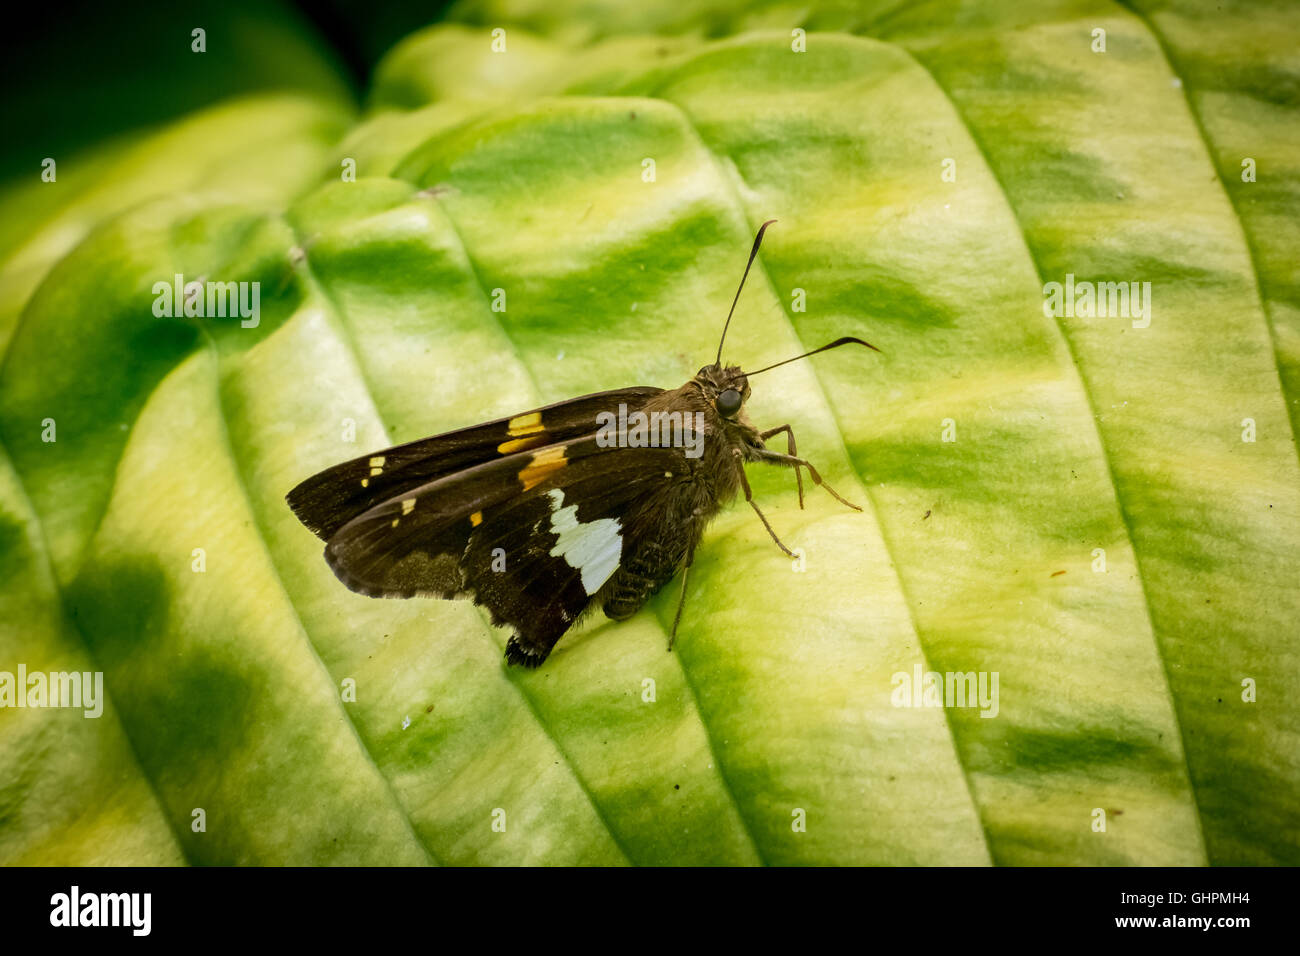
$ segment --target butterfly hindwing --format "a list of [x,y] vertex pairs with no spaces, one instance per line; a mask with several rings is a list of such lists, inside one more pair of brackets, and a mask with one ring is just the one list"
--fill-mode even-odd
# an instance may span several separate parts
[[604,447],[590,435],[496,459],[404,491],[349,521],[328,540],[325,556],[338,577],[350,588],[375,597],[468,596],[489,609],[494,623],[512,626],[516,634],[507,651],[511,661],[536,667],[612,576],[635,544],[626,540],[628,512],[652,512],[688,470],[681,448]]
[[301,482],[288,495],[289,506],[306,526],[326,541],[351,520],[387,500],[451,474],[536,447],[558,443],[596,431],[596,414],[626,404],[632,410],[663,390],[652,387],[635,387],[586,395],[491,422],[381,450],[334,466]]

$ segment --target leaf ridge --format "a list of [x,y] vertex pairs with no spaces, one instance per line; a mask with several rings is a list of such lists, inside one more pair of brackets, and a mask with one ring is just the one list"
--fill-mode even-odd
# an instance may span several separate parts
[[[1134,560],[1137,582],[1143,598],[1143,607],[1153,641],[1155,653],[1164,674],[1171,712],[1179,732],[1181,756],[1196,817],[1201,852],[1208,857],[1204,833],[1204,823],[1186,746],[1186,732],[1169,675],[1169,667],[1151,613],[1150,600],[1140,553],[1133,535],[1132,520],[1121,495],[1112,457],[1097,422],[1098,411],[1095,399],[1081,371],[1073,344],[1057,317],[1053,323],[1071,359],[1071,367],[1089,407],[1096,442],[1106,466],[1115,501]],[[930,77],[935,87],[945,98],[980,155],[989,176],[996,184],[1016,226],[1035,273],[1041,281],[1043,274],[1040,264],[1003,182],[992,166],[986,149],[954,99],[929,69],[906,48],[889,41],[881,41],[898,50]]]

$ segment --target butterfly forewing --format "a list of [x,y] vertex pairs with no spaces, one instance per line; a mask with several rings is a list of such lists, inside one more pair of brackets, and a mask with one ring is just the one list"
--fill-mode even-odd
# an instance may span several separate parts
[[595,432],[597,413],[616,409],[622,403],[632,410],[663,390],[652,387],[633,387],[588,395],[483,424],[381,450],[334,466],[301,482],[288,494],[288,501],[296,516],[323,540],[329,540],[344,524],[387,500],[451,474],[530,449],[564,441]]

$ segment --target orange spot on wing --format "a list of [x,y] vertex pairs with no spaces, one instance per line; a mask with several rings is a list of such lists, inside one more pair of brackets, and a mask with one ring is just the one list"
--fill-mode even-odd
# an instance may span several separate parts
[[510,419],[507,426],[508,434],[512,437],[519,437],[533,434],[542,431],[541,418],[541,412],[533,412]]
[[509,455],[546,442],[546,436],[542,434],[537,434],[531,436],[513,439],[502,443],[497,446],[498,453],[502,455]]
[[565,467],[565,449],[561,446],[553,446],[541,450],[534,454],[529,463],[519,472],[519,478],[524,491],[528,491],[544,480],[553,473]]

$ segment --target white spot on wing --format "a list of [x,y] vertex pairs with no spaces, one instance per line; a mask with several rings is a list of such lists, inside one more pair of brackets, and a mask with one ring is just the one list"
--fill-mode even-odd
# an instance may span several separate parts
[[551,500],[551,529],[558,537],[557,545],[549,552],[553,556],[563,556],[569,565],[580,572],[584,589],[588,595],[593,595],[612,575],[617,568],[621,554],[621,525],[617,519],[604,518],[584,523],[576,520],[577,505],[562,507],[565,495],[561,489],[552,489],[547,493]]

